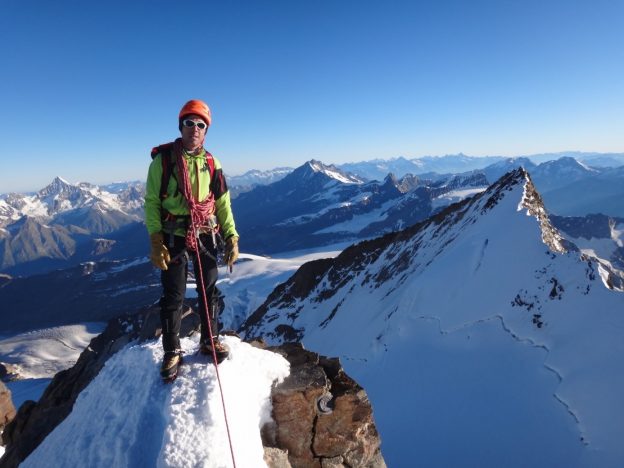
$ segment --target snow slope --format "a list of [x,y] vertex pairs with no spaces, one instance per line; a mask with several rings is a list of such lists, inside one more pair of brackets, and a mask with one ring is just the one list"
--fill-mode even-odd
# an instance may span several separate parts
[[[219,268],[217,286],[225,298],[225,309],[220,315],[225,329],[235,330],[264,302],[271,291],[279,284],[285,281],[304,263],[312,260],[335,257],[346,245],[328,246],[320,251],[312,249],[300,252],[295,252],[279,257],[266,257],[249,254],[241,253],[232,273],[225,267]],[[192,298],[197,297],[194,280],[187,282],[186,297]]]
[[307,348],[343,359],[345,370],[366,389],[372,402],[383,443],[384,456],[390,466],[521,466],[612,467],[624,465],[624,448],[621,443],[624,426],[624,294],[606,288],[595,263],[583,261],[577,253],[560,253],[559,238],[546,221],[544,209],[525,172],[517,171],[512,179],[500,183],[440,216],[404,232],[346,250],[314,280],[315,286],[300,298],[301,286],[287,284],[265,307],[263,318],[248,330],[250,336],[262,335],[280,343],[279,327],[289,327],[298,333]]
[[20,334],[0,340],[0,362],[10,365],[10,371],[20,379],[4,383],[11,392],[11,397],[14,407],[18,408],[27,400],[37,401],[43,393],[54,375],[58,372],[72,367],[78,359],[80,354],[93,338],[104,330],[105,323],[87,323],[81,324],[43,329]]
[[[20,466],[24,468],[46,466],[53,460],[55,466],[124,467],[232,467],[232,457],[228,442],[223,410],[213,365],[208,363],[206,357],[196,354],[198,343],[192,339],[182,339],[182,346],[185,352],[185,363],[179,376],[171,385],[163,384],[157,372],[162,356],[161,344],[156,342],[126,347],[109,360],[102,371],[79,396],[71,413]],[[280,355],[253,347],[233,337],[226,337],[225,341],[231,349],[231,357],[219,366],[236,465],[242,467],[264,466],[260,427],[270,419],[270,395],[273,382],[283,380],[289,373],[289,363]]]
[[11,364],[22,379],[32,379],[51,378],[58,372],[74,365],[80,354],[89,343],[91,339],[103,331],[105,324],[101,323],[86,323],[74,325],[49,328],[24,333],[0,340],[0,362]]

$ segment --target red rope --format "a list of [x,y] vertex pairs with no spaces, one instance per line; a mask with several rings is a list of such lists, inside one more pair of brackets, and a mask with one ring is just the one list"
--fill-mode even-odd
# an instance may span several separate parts
[[[177,139],[174,144],[174,149],[178,166],[179,175],[182,180],[181,191],[188,204],[191,218],[191,225],[187,233],[186,244],[189,249],[195,251],[199,270],[198,287],[201,291],[204,305],[203,309],[208,326],[215,370],[220,393],[229,445],[234,468],[236,468],[236,464],[223,391],[218,366],[209,311],[209,306],[206,295],[200,252],[197,246],[198,229],[202,227],[206,221],[214,212],[214,197],[212,193],[205,201],[201,202],[196,201],[192,195],[192,191],[185,158],[183,157],[181,139]],[[198,196],[199,194],[199,173],[198,175]]]
[[[186,237],[186,247],[193,251],[197,251],[197,229],[205,225],[208,220],[215,213],[215,205],[214,194],[210,193],[205,200],[199,201],[193,196],[186,159],[184,159],[182,142],[179,137],[174,143],[174,152],[180,180],[181,178],[180,190],[186,201],[193,221],[193,229],[188,229]],[[197,173],[197,179],[198,189],[197,198],[199,198],[199,173]]]

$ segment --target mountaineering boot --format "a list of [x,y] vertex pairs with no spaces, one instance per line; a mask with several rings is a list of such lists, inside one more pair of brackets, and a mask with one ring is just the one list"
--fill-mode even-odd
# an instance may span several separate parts
[[[217,338],[214,338],[213,341],[214,345],[214,349],[216,356],[217,360],[217,364],[219,364],[229,356],[229,348],[223,343],[219,342]],[[211,342],[209,339],[202,341],[200,345],[200,353],[204,355],[213,356],[213,350]]]
[[179,365],[182,363],[182,355],[180,351],[175,351],[173,352],[165,352],[160,372],[162,377],[165,382],[172,382],[177,377]]

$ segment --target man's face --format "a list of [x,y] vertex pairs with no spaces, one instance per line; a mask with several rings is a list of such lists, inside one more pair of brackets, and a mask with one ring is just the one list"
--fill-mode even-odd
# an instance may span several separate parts
[[[207,130],[206,122],[197,115],[191,114],[192,115],[185,116],[182,122],[181,136],[184,147],[187,151],[192,151],[197,149],[203,145],[204,140]],[[204,127],[204,129],[200,129],[197,123]],[[190,122],[193,122],[192,126]]]

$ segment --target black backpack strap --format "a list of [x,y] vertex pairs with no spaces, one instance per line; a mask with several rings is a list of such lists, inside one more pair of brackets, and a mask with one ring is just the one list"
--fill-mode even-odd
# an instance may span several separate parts
[[160,191],[160,197],[161,201],[165,199],[168,195],[167,191],[170,179],[173,174],[173,167],[174,165],[172,156],[173,152],[171,147],[167,148],[164,148],[161,153],[162,165],[162,173]]
[[168,195],[167,191],[170,178],[174,175],[173,168],[174,170],[173,151],[173,143],[166,143],[153,148],[151,152],[151,156],[153,160],[159,153],[161,155],[162,167],[162,174],[159,195],[161,200],[164,200]]
[[213,195],[215,200],[221,197],[224,193],[228,191],[226,180],[221,168],[219,169],[215,169],[214,157],[206,150],[206,161],[209,167],[210,171],[210,190]]

